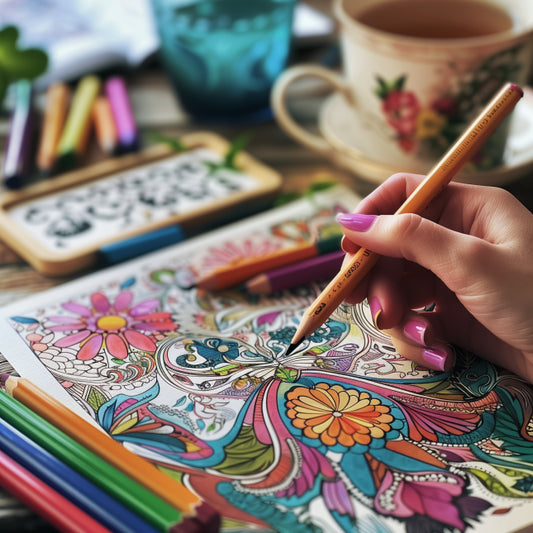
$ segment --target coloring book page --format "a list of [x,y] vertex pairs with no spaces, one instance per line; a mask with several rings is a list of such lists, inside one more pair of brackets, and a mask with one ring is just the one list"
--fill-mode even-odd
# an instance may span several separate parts
[[223,514],[227,531],[270,530],[293,533],[388,532],[420,533],[518,531],[533,520],[533,450],[532,387],[474,355],[457,352],[457,366],[448,373],[433,372],[400,357],[388,336],[374,327],[367,304],[343,305],[290,356],[284,355],[304,311],[323,288],[319,283],[266,296],[250,295],[240,289],[212,292],[190,288],[198,276],[235,259],[261,254],[339,231],[334,216],[339,211],[352,211],[359,199],[342,187],[327,190],[131,262],[88,276],[3,309],[0,318],[0,351],[19,372],[98,425],[120,443],[172,474]]

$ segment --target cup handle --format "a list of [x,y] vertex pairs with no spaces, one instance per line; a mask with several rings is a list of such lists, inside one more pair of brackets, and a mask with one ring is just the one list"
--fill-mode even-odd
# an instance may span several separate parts
[[307,65],[300,65],[289,68],[282,73],[274,85],[271,96],[271,105],[275,116],[279,124],[286,132],[303,145],[319,153],[326,155],[330,155],[332,147],[323,137],[310,132],[295,121],[289,112],[286,103],[288,89],[295,81],[301,78],[312,77],[319,78],[341,92],[348,101],[352,100],[351,93],[347,84],[341,76],[324,67],[317,65],[309,64]]

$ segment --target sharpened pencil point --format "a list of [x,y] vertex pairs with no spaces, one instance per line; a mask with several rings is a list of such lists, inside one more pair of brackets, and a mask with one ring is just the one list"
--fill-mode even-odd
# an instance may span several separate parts
[[0,387],[4,387],[7,381],[10,377],[10,374],[6,373],[1,373],[0,376]]
[[291,343],[288,348],[285,355],[289,355],[294,352],[299,345],[300,345],[303,340],[303,339],[295,343]]
[[176,524],[170,528],[169,533],[219,533],[221,519],[219,513],[209,505],[203,502],[198,506],[196,507],[194,516],[187,516],[178,524]]

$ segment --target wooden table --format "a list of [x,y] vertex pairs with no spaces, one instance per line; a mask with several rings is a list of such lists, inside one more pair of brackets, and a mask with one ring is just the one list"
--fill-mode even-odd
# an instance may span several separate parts
[[[364,196],[374,187],[359,179],[353,172],[336,166],[327,158],[299,145],[283,132],[274,120],[254,125],[198,124],[190,121],[182,112],[165,77],[155,67],[128,77],[132,101],[141,131],[145,137],[151,132],[162,133],[170,137],[179,137],[194,131],[212,131],[231,141],[244,132],[250,133],[251,139],[245,150],[261,161],[279,171],[283,177],[282,193],[303,191],[314,183],[326,181],[338,181],[346,184]],[[33,293],[53,287],[72,278],[50,278],[38,273],[4,244],[0,238],[0,305],[4,305]],[[298,120],[311,127],[316,120],[316,113],[322,90],[316,88],[305,94],[305,106],[300,103]],[[505,186],[532,210],[533,206],[533,178],[526,176],[522,179]],[[97,147],[92,145],[83,162],[87,164],[103,159]],[[0,139],[0,148],[3,154],[4,134]]]
[[[133,107],[138,110],[139,125],[144,138],[148,137],[150,132],[158,132],[170,137],[179,137],[194,131],[212,131],[230,140],[234,139],[245,131],[251,133],[251,140],[245,149],[260,160],[280,172],[284,178],[283,192],[302,191],[314,182],[335,179],[349,184],[354,181],[349,172],[333,168],[329,161],[301,147],[285,135],[273,120],[268,122],[249,126],[216,124],[196,124],[188,120],[179,109],[169,86],[162,74],[156,69],[129,77]],[[2,242],[0,237],[0,305],[4,305],[32,293],[50,288],[72,278],[48,278],[38,273],[12,251]],[[89,164],[103,158],[96,146],[92,146],[84,158],[84,163]],[[5,142],[5,137],[1,137],[0,146]]]
[[[155,66],[144,71],[128,75],[128,79],[133,106],[141,131],[145,135],[152,131],[178,137],[193,131],[212,131],[231,141],[245,131],[251,133],[251,140],[246,150],[261,161],[279,171],[283,177],[282,193],[302,192],[315,182],[337,181],[348,185],[364,196],[373,187],[360,180],[350,171],[337,167],[328,159],[302,147],[285,134],[273,120],[248,126],[220,124],[197,124],[189,120],[180,109],[166,79]],[[69,280],[74,277],[50,278],[37,272],[0,241],[0,305],[5,305],[31,294],[50,288]],[[319,101],[322,96],[322,89],[316,88],[304,93],[299,108],[299,120],[312,125],[315,121]],[[529,209],[533,209],[533,178],[525,177],[507,186]],[[103,159],[96,146],[91,146],[86,158],[86,164]],[[2,153],[5,141],[6,121],[5,116],[0,124],[0,149]],[[0,524],[2,531],[22,531],[22,529],[5,529],[0,513]],[[39,526],[39,531],[51,531],[30,516]],[[6,363],[0,360],[0,372],[5,371]],[[33,530],[29,522],[26,531]],[[0,512],[2,509],[2,498],[0,498]]]
[[[313,182],[338,181],[353,186],[355,180],[349,172],[333,167],[329,161],[303,148],[284,134],[273,120],[248,126],[219,124],[196,124],[188,119],[180,109],[165,77],[156,67],[127,76],[132,104],[143,138],[147,138],[150,132],[157,132],[170,137],[179,137],[194,131],[212,131],[231,141],[244,132],[249,132],[251,136],[246,150],[261,161],[280,172],[283,177],[282,192],[299,192],[308,188]],[[37,272],[2,242],[0,234],[0,307],[35,293],[48,289],[72,279],[76,276],[50,278]],[[45,533],[52,532],[48,525],[0,490],[0,530],[6,533],[19,533],[23,531]],[[104,159],[95,143],[90,146],[82,164],[90,164]],[[3,115],[0,119],[0,153],[4,154],[8,118]],[[12,369],[0,354],[0,372],[7,372]],[[310,121],[313,113],[313,95],[309,98],[310,106]]]

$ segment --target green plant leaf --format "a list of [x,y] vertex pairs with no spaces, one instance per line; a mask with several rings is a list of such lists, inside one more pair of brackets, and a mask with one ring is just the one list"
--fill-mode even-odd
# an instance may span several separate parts
[[251,140],[251,134],[247,133],[243,133],[235,139],[232,142],[229,149],[224,158],[224,163],[223,165],[225,168],[236,169],[235,160],[236,157],[244,148]]
[[9,85],[9,82],[8,78],[0,64],[0,108],[7,92],[7,89]]
[[311,184],[308,189],[304,192],[304,196],[308,197],[312,197],[315,193],[329,189],[336,185],[336,183],[334,182],[318,182]]
[[289,192],[282,194],[275,200],[274,204],[276,207],[285,205],[302,197],[312,198],[315,193],[325,190],[337,185],[337,183],[333,181],[329,182],[317,182],[310,185],[307,190],[302,193],[294,192]]
[[291,202],[296,200],[301,197],[301,194],[300,194],[296,192],[288,192],[279,196],[274,202],[274,206],[278,207],[281,206],[285,205]]
[[172,137],[167,136],[163,134],[156,132],[148,132],[147,137],[151,140],[156,143],[160,143],[168,145],[173,151],[178,152],[184,152],[187,150],[185,146],[179,139]]
[[19,79],[25,79],[32,80],[44,73],[48,66],[48,56],[44,51],[38,48],[32,48],[22,49],[17,46],[17,42],[19,35],[19,30],[14,26],[6,26],[0,30],[0,64],[10,83]]

